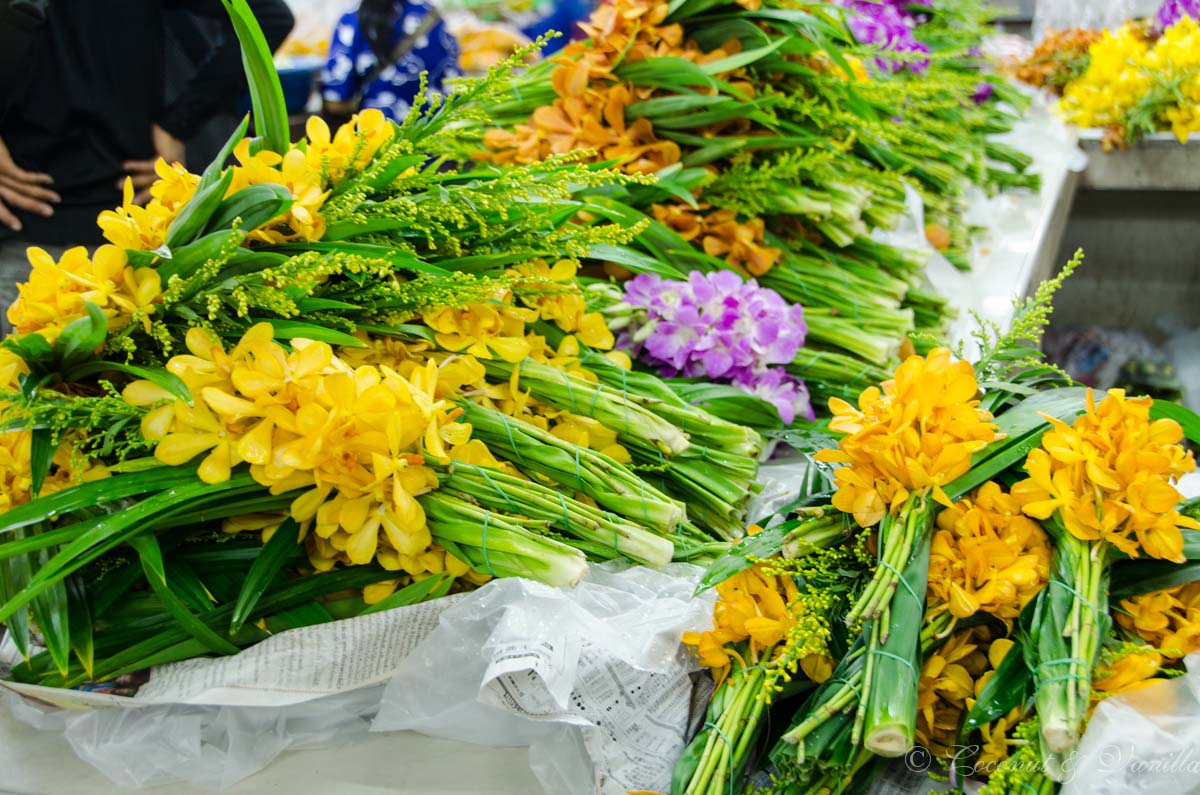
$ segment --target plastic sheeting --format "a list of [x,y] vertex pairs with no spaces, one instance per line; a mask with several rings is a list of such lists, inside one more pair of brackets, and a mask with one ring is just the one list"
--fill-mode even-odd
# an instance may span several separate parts
[[1200,653],[1186,658],[1188,673],[1184,676],[1104,700],[1098,705],[1075,755],[1067,760],[1067,779],[1060,795],[1200,795]]
[[[587,579],[574,589],[554,589],[525,580],[498,580],[447,603],[438,626],[396,665],[388,685],[363,688],[301,703],[270,707],[157,704],[78,711],[59,710],[24,699],[8,698],[15,718],[36,728],[62,732],[77,755],[118,785],[138,789],[182,781],[206,788],[226,788],[266,767],[281,752],[355,743],[370,732],[403,729],[494,746],[530,746],[530,767],[549,795],[596,791],[618,793],[638,789],[665,789],[669,781],[670,763],[682,749],[691,709],[690,673],[696,665],[678,645],[682,632],[711,628],[712,597],[692,599],[700,568],[677,563],[661,570],[609,564],[595,566]],[[346,655],[365,654],[369,650],[346,649]],[[405,611],[391,611],[401,621]]]

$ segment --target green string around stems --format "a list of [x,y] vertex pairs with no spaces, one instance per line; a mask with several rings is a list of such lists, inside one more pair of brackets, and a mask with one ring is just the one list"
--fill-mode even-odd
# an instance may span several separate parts
[[734,791],[733,770],[735,747],[719,726],[711,721],[706,721],[703,728],[712,730],[718,735],[728,748],[730,766],[728,779],[729,781],[729,795],[733,795]]
[[[492,488],[498,494],[507,502],[509,507],[516,513],[520,513],[518,507],[506,492],[497,485],[487,473],[486,469],[476,464],[469,464]],[[461,462],[454,464],[458,466]]]
[[888,651],[881,649],[872,649],[867,652],[871,655],[876,655],[889,658],[901,663],[910,670],[913,675],[915,685],[919,686],[920,677],[919,673],[910,660]]

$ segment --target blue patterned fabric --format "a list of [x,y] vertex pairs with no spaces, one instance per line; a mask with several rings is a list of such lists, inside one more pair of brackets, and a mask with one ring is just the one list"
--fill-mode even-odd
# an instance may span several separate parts
[[[361,109],[376,108],[393,120],[402,121],[418,91],[420,73],[427,71],[430,91],[443,92],[442,81],[458,76],[458,44],[443,22],[438,22],[399,63],[384,70],[363,93]],[[344,14],[335,29],[326,66],[322,74],[322,92],[326,100],[343,102],[353,99],[362,87],[362,81],[376,66],[376,58],[358,24],[358,15],[357,11]],[[420,0],[398,0],[395,4],[395,42],[399,41],[419,28],[422,18],[430,12],[430,6]]]

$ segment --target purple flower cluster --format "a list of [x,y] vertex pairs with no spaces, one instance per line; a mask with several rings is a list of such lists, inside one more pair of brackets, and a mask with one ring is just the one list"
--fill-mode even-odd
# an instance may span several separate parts
[[[902,55],[929,54],[929,48],[914,37],[913,30],[919,20],[906,8],[913,5],[932,6],[932,0],[841,0],[841,4],[852,12],[847,20],[852,33],[861,44],[878,46],[884,50]],[[908,57],[902,59],[879,56],[875,60],[880,69],[893,72],[906,68],[918,74],[923,72],[929,67],[929,59]]]
[[1156,20],[1157,29],[1161,32],[1177,22],[1184,16],[1190,16],[1200,21],[1200,0],[1165,0],[1157,13]]
[[626,283],[624,301],[633,309],[634,321],[617,342],[620,346],[659,368],[662,375],[693,377],[727,381],[774,404],[785,422],[790,424],[798,414],[810,418],[814,416],[805,384],[791,377],[781,365],[792,361],[808,334],[802,306],[788,304],[777,292],[744,280],[734,272],[722,271],[706,275],[693,271],[686,281],[665,280],[658,276],[643,274]]

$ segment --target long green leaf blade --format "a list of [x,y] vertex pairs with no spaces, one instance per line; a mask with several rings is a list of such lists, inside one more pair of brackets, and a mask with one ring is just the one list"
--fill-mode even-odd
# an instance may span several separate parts
[[244,583],[235,606],[228,633],[233,636],[240,630],[262,595],[281,572],[288,561],[296,552],[299,542],[300,525],[290,517],[277,528],[254,561]]
[[245,0],[221,0],[230,16],[242,48],[243,62],[249,83],[257,135],[263,137],[268,147],[278,154],[286,154],[290,146],[290,133],[285,98],[270,48],[258,22]]
[[219,654],[237,654],[239,649],[199,620],[176,594],[166,578],[162,553],[157,538],[150,533],[130,539],[130,543],[138,553],[147,579],[167,610],[184,630],[211,652]]
[[71,648],[89,678],[94,674],[94,629],[91,610],[86,588],[81,578],[76,576],[67,579],[67,586],[69,603],[68,610],[68,621]]

